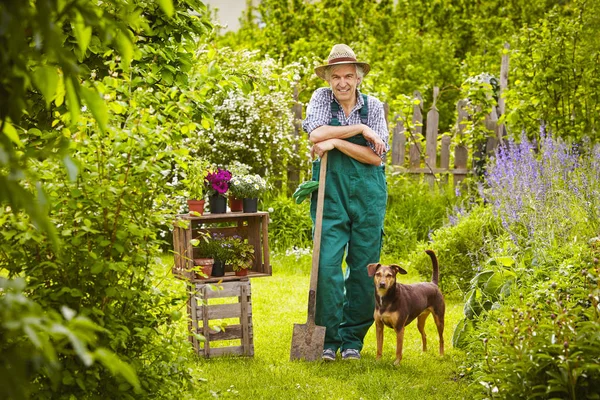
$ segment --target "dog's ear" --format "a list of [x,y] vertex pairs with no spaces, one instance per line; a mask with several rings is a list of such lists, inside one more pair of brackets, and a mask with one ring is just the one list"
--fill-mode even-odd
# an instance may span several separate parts
[[403,268],[398,265],[394,264],[391,264],[390,267],[394,269],[397,272],[395,273],[403,274],[401,275],[407,274],[407,271],[403,269]]
[[367,265],[368,276],[372,278],[375,274],[377,270],[381,265],[380,263],[372,263]]

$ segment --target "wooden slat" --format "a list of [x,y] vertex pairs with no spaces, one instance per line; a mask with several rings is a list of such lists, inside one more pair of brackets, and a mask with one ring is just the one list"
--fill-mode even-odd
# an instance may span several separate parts
[[239,296],[242,285],[243,286],[247,287],[248,296],[250,293],[250,286],[249,281],[236,281],[224,286],[220,289],[215,290],[209,286],[207,289],[205,295],[205,300],[211,299],[229,297]]
[[404,131],[404,124],[401,119],[397,119],[397,122],[393,130],[392,145],[392,165],[404,165],[405,154],[406,138]]
[[[437,167],[437,141],[439,117],[439,113],[435,105],[435,104],[439,91],[439,87],[434,87],[433,97],[434,101],[432,107],[427,115],[426,134],[426,143],[425,160],[428,168],[433,169]],[[432,188],[435,180],[434,175],[429,174],[425,176],[426,183],[427,181],[429,185]]]
[[[441,140],[440,163],[440,168],[443,170],[449,170],[450,154],[450,145],[451,139],[449,135],[443,135]],[[442,175],[442,184],[446,185],[448,182],[448,175]]]
[[256,217],[248,218],[248,243],[253,246],[254,250],[254,258],[253,262],[252,269],[256,270],[260,270],[262,267],[262,256],[261,237],[260,222],[260,218]]
[[[214,342],[218,341],[242,339],[243,331],[243,324],[237,324],[235,325],[229,325],[223,330],[218,332],[213,330],[210,331],[209,338],[210,342]],[[248,337],[253,339],[253,332],[252,327],[247,325],[248,329]]]
[[[502,56],[500,78],[499,100],[498,101],[499,112],[500,116],[505,115],[505,104],[504,93],[508,86],[509,62],[509,53],[510,47],[508,43],[505,43],[503,52]],[[506,135],[505,128],[503,124],[499,124],[498,129],[498,139],[501,141]]]
[[266,216],[261,218],[262,235],[263,253],[263,266],[262,271],[268,275],[272,275],[272,269],[270,263],[269,239],[268,230],[269,218]]
[[[233,303],[231,304],[224,304],[210,305],[202,304],[202,306],[197,308],[198,319],[208,320],[234,318],[239,318],[242,314],[241,303]],[[251,301],[247,303],[251,305]],[[252,313],[249,310],[248,313]]]
[[[203,301],[199,309],[203,312],[197,313],[196,318],[198,319],[202,319],[203,323],[203,334],[206,339],[208,339],[210,334],[210,330],[208,320],[209,320],[207,311],[208,307],[204,301]],[[206,357],[210,356],[210,341],[205,339],[204,344],[204,353]],[[202,288],[202,293],[204,298],[206,297],[206,293],[209,287],[205,285]],[[198,308],[195,309],[198,310]]]
[[250,341],[248,323],[249,319],[251,315],[251,304],[248,300],[248,296],[249,294],[246,286],[241,286],[241,294],[239,299],[241,306],[241,316],[240,321],[242,325],[242,346],[244,350],[244,355],[249,355],[250,351]]

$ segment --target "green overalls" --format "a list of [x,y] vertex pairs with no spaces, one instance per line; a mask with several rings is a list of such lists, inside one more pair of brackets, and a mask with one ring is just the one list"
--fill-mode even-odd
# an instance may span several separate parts
[[[379,261],[382,243],[383,226],[387,201],[387,188],[384,167],[364,164],[344,154],[336,149],[329,151],[325,194],[317,292],[315,321],[316,325],[326,327],[324,349],[342,350],[349,349],[362,350],[364,337],[374,321],[373,317],[375,304],[373,279],[368,276],[367,265]],[[361,134],[344,140],[367,147],[367,142]],[[314,224],[316,216],[317,191],[311,196],[311,216]],[[332,106],[332,118],[330,125],[340,126],[334,107],[339,113],[339,105],[333,101]],[[313,162],[312,180],[319,181],[320,159]],[[344,275],[342,268],[342,260],[345,253],[347,267]],[[367,101],[365,97],[363,109],[367,107]],[[366,112],[361,109],[361,118]]]

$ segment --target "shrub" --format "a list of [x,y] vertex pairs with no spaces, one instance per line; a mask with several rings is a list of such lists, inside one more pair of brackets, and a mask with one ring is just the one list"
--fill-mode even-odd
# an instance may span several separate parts
[[448,208],[455,204],[457,200],[453,194],[445,190],[431,190],[427,184],[413,177],[400,174],[388,174],[388,201],[384,229],[385,233],[382,252],[391,258],[400,259],[406,256],[416,247],[418,242],[427,240],[430,232],[442,226],[446,220]]
[[483,388],[483,392],[477,391],[477,397],[505,399],[522,398],[564,398],[573,399],[597,397],[597,389],[600,385],[600,370],[597,363],[600,358],[600,337],[597,333],[600,327],[599,297],[600,293],[598,263],[600,240],[595,238],[590,247],[578,245],[570,246],[574,257],[558,265],[539,265],[538,268],[550,269],[549,280],[539,281],[533,274],[520,275],[518,286],[505,300],[503,305],[482,314],[471,335],[473,339],[468,347],[470,361],[478,387]]
[[432,268],[430,258],[424,253],[424,249],[431,248],[436,252],[440,263],[440,286],[443,292],[448,295],[458,289],[465,292],[469,286],[470,281],[478,271],[479,266],[488,256],[494,246],[494,239],[501,234],[499,221],[494,217],[490,208],[483,205],[476,205],[468,215],[458,218],[454,225],[447,225],[431,233],[431,242],[420,242],[409,258],[410,266],[415,267],[421,276],[430,276]]
[[279,195],[278,197],[266,199],[264,203],[269,212],[270,219],[269,228],[270,246],[277,251],[284,251],[293,247],[302,248],[312,248],[312,222],[310,216],[310,203],[306,201],[300,204],[296,204],[292,198],[289,198],[284,195]]

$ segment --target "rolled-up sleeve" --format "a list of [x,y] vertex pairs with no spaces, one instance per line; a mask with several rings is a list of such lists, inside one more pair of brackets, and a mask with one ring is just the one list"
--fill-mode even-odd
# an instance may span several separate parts
[[[370,127],[377,133],[385,144],[386,148],[386,154],[389,150],[389,133],[386,121],[384,112],[383,103],[375,98],[369,97],[370,118],[369,123]],[[373,148],[373,146],[369,143],[370,147]]]
[[324,125],[328,125],[331,119],[331,105],[332,97],[327,88],[318,88],[313,94],[306,110],[306,117],[302,124],[303,129],[310,135],[311,132],[317,128]]

